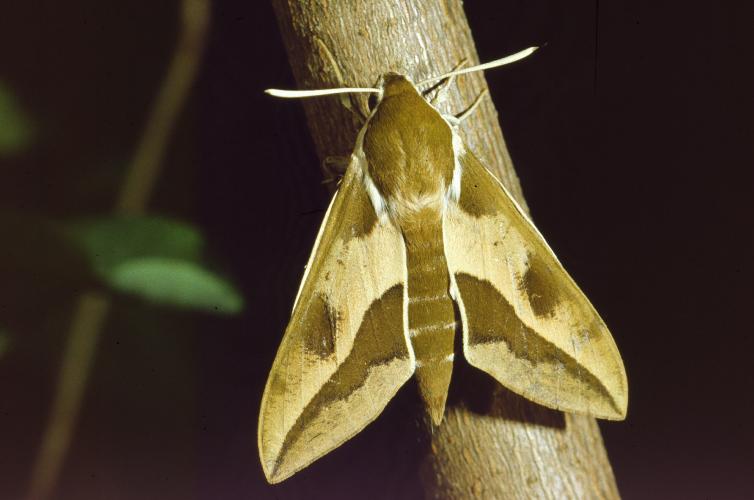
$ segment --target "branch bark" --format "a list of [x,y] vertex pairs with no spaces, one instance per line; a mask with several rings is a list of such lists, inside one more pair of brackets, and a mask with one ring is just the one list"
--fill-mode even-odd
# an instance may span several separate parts
[[[479,372],[457,361],[450,402],[443,425],[429,430],[431,446],[421,468],[423,488],[426,498],[619,498],[618,491],[596,422],[591,418],[559,413],[531,403],[488,380]],[[334,56],[345,82],[350,86],[370,86],[384,72],[395,71],[411,75],[415,81],[447,71],[466,57],[473,65],[479,60],[460,0],[355,0],[347,2],[320,0],[272,0],[296,80],[301,89],[330,87],[340,85],[331,61],[321,46],[320,40]],[[490,99],[484,99],[480,107],[464,122],[463,133],[466,143],[507,187],[522,205],[526,207],[518,180],[505,144],[495,108]],[[357,131],[351,116],[334,98],[304,100],[309,126],[320,158],[335,155],[347,156],[351,152]],[[444,111],[464,110],[486,86],[483,73],[475,73],[461,78],[449,92]]]

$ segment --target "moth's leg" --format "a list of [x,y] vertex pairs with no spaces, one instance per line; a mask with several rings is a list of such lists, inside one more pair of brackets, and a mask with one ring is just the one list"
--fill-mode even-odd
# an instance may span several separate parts
[[[363,105],[363,101],[359,100],[356,94],[339,94],[338,96],[342,105],[352,114],[356,122],[357,128],[361,128],[366,123],[369,113]],[[340,81],[341,86],[346,86]]]
[[327,156],[322,163],[322,167],[325,177],[321,184],[337,183],[342,176],[344,175],[350,161],[350,157],[344,156]]
[[476,98],[472,104],[465,110],[458,114],[452,117],[451,121],[457,125],[463,122],[469,115],[475,111],[480,104],[483,98],[489,94],[488,89],[484,89]]
[[[437,84],[431,87],[422,93],[423,97],[428,100],[431,105],[435,106],[440,101],[444,100],[447,95],[448,90],[455,81],[456,74],[449,77],[441,81]],[[453,69],[452,67],[451,72],[458,70],[467,64],[468,60],[464,57]],[[430,98],[429,96],[433,91],[434,93]]]
[[[360,103],[353,94],[339,94],[339,99],[342,105],[353,114],[358,122],[359,129],[366,121],[367,115],[362,108]],[[333,55],[324,42],[319,38],[315,36],[315,40],[325,56],[329,61],[334,73],[339,87],[346,87],[340,68]]]
[[362,100],[359,100],[356,94],[351,94],[345,95],[341,94],[341,102],[348,100],[349,104],[344,106],[350,111],[351,111],[356,118],[358,123],[358,127],[360,128],[366,123],[369,112],[363,105],[364,104]]

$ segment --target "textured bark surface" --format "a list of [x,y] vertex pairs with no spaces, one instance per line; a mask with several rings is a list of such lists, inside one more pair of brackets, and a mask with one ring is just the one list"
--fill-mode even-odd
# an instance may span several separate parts
[[[449,403],[443,425],[431,430],[431,446],[421,469],[425,497],[433,498],[618,498],[617,488],[596,422],[591,418],[562,414],[531,403],[502,388],[494,380],[457,360]],[[350,86],[371,86],[386,70],[409,74],[415,81],[447,71],[464,59],[475,65],[478,61],[471,33],[459,0],[363,0],[341,1],[311,0],[272,0],[296,80],[300,89],[340,86],[336,71],[324,44],[337,62],[344,82]],[[504,142],[496,111],[489,98],[485,98],[479,108],[465,121],[462,133],[468,145],[525,207],[521,189]],[[316,148],[320,157],[350,155],[357,132],[356,123],[336,98],[307,99],[303,102]],[[442,108],[456,113],[466,108],[486,86],[483,73],[476,73],[458,78]]]

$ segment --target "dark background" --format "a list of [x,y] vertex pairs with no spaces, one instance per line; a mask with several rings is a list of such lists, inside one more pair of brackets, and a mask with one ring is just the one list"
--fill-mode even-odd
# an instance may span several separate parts
[[[631,388],[627,421],[600,424],[621,493],[626,498],[752,498],[754,494],[754,418],[752,360],[752,178],[754,130],[752,4],[748,2],[467,2],[466,9],[482,60],[490,60],[532,45],[548,44],[529,60],[486,75],[534,221],[610,326],[625,361]],[[416,402],[414,388],[405,388],[377,421],[356,438],[277,488],[266,487],[257,457],[256,422],[261,393],[307,257],[328,200],[300,104],[264,97],[264,87],[294,87],[271,7],[265,2],[226,0],[215,4],[208,51],[190,102],[175,133],[160,184],[151,204],[153,211],[195,222],[207,233],[210,254],[232,273],[248,301],[245,313],[233,319],[178,312],[147,305],[116,306],[103,336],[77,434],[61,478],[58,498],[346,498],[359,494],[371,498],[415,495],[418,417],[404,418]],[[41,126],[33,151],[0,165],[0,208],[25,211],[57,220],[108,211],[174,45],[178,27],[175,2],[34,1],[4,6],[0,32],[0,75]],[[0,360],[0,498],[19,498],[23,492],[54,388],[70,301],[16,320],[12,348]]]

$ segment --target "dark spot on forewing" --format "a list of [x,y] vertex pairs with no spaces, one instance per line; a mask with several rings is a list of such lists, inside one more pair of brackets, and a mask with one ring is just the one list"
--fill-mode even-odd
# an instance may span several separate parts
[[546,316],[551,317],[560,301],[562,293],[560,289],[560,285],[561,281],[546,264],[543,260],[539,258],[531,252],[528,256],[528,269],[519,280],[519,289],[524,292],[535,315],[542,317]]
[[506,299],[490,282],[478,279],[465,273],[457,273],[456,279],[466,314],[469,345],[504,342],[514,357],[530,362],[534,366],[541,363],[553,365],[561,364],[566,375],[578,380],[596,393],[607,399],[614,408],[619,411],[617,406],[604,384],[571,356],[521,321],[517,315],[513,306]]
[[284,393],[287,387],[287,383],[284,372],[281,370],[274,370],[271,372],[270,387],[269,393],[273,394],[277,394]]
[[350,231],[344,235],[346,239],[363,237],[369,234],[374,228],[378,222],[377,216],[371,201],[360,181],[354,180],[360,184],[352,188],[352,197],[344,208],[346,222],[349,226]]
[[353,238],[359,238],[369,234],[378,223],[376,212],[360,178],[361,174],[354,171],[349,171],[337,194],[339,198],[328,221],[328,225],[334,225],[332,229],[338,238],[347,241]]
[[325,295],[318,295],[312,300],[306,313],[302,319],[300,327],[305,334],[303,340],[305,350],[322,358],[327,358],[334,354],[335,347],[335,343],[338,333],[338,326],[339,312],[328,301]]
[[500,196],[505,196],[498,183],[494,181],[483,165],[468,151],[459,157],[463,170],[461,181],[461,192],[459,200],[459,205],[463,211],[472,216],[477,217],[496,214],[499,210]]
[[[320,413],[333,402],[346,400],[362,387],[369,377],[373,367],[385,364],[397,359],[408,359],[409,355],[403,329],[403,285],[395,285],[370,305],[355,336],[352,350],[342,362],[336,371],[306,406],[287,435],[282,447],[283,453],[278,462],[285,460],[285,450],[290,450],[310,425],[318,418]],[[378,404],[386,402],[374,401]]]

